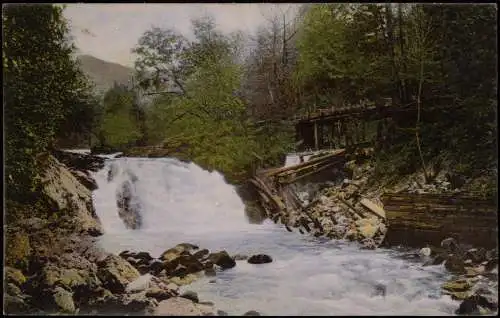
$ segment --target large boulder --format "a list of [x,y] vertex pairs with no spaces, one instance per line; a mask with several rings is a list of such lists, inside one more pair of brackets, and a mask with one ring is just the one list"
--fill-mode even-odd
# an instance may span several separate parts
[[23,273],[20,270],[7,266],[4,269],[5,273],[4,280],[8,283],[12,283],[17,286],[21,286],[26,282],[26,278]]
[[211,253],[209,256],[209,260],[219,267],[224,270],[232,268],[236,266],[236,263],[234,259],[230,257],[228,253],[225,251],[219,251],[221,252]]
[[129,263],[122,258],[118,256],[114,255],[109,255],[106,259],[99,263],[98,275],[99,279],[103,282],[103,286],[112,292],[117,293],[123,293],[129,283],[137,279],[140,275],[138,271]]
[[70,292],[63,288],[59,286],[55,288],[53,293],[54,301],[57,307],[60,312],[70,314],[74,314],[76,311],[76,307],[73,300],[73,293]]
[[260,316],[262,315],[258,312],[254,310],[251,310],[246,312],[242,315],[245,316]]
[[132,181],[126,180],[121,186],[119,190],[116,195],[116,200],[118,209],[118,213],[120,217],[123,221],[126,227],[130,229],[139,229],[142,225],[142,218],[140,212],[141,207],[137,199],[133,194],[134,191]]
[[247,261],[248,263],[253,264],[261,264],[270,263],[273,261],[271,257],[269,255],[263,254],[258,254],[250,257]]
[[73,231],[77,233],[88,234],[93,236],[97,236],[103,233],[101,224],[97,216],[93,207],[91,190],[86,187],[71,173],[67,167],[59,162],[56,158],[49,156],[47,167],[42,179],[44,186],[42,191],[55,210],[64,211],[64,214],[71,218],[75,227]]
[[58,150],[54,150],[53,154],[57,160],[61,162],[67,166],[75,170],[84,171],[92,171],[96,172],[103,168],[105,164],[105,160],[104,158],[87,154],[82,154],[65,151]]
[[210,315],[214,316],[218,314],[213,306],[198,304],[195,303],[191,300],[185,298],[179,297],[173,297],[166,300],[160,302],[154,311],[154,315],[175,316],[205,316]]
[[76,170],[71,170],[71,172],[79,182],[91,191],[95,191],[98,187],[96,182],[88,173]]

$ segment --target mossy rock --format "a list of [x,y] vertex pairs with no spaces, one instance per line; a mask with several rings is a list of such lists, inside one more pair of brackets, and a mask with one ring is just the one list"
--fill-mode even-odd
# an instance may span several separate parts
[[442,289],[452,292],[462,292],[466,291],[471,288],[471,285],[466,281],[460,280],[458,281],[453,281],[447,282],[442,285]]
[[6,241],[6,252],[5,250],[6,265],[24,270],[28,269],[29,261],[29,257],[32,251],[29,237],[26,233],[21,231],[22,232],[12,233],[7,232],[5,237]]
[[12,283],[16,285],[16,286],[20,286],[26,282],[26,278],[23,273],[19,270],[11,267],[6,266],[5,269],[5,279],[8,283]]

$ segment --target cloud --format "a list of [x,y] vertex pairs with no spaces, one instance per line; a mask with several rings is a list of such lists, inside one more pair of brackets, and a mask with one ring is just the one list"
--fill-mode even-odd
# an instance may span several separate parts
[[135,45],[142,34],[153,25],[165,28],[174,28],[188,37],[191,32],[191,19],[206,14],[210,14],[214,16],[220,29],[229,32],[240,30],[247,32],[253,32],[258,26],[266,21],[264,17],[269,15],[283,7],[283,11],[290,7],[294,9],[298,5],[275,5],[251,3],[233,4],[155,4],[151,3],[145,4],[136,3],[126,4],[68,4],[64,14],[69,19],[76,45],[82,53],[92,55],[99,58],[129,66],[133,65],[133,57],[130,51]]

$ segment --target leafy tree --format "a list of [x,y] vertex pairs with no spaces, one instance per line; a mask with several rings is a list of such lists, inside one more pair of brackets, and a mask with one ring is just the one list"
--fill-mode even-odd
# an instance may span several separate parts
[[3,6],[3,25],[4,33],[3,50],[5,138],[5,169],[7,184],[7,194],[10,198],[22,200],[29,199],[39,180],[38,176],[43,162],[40,155],[50,147],[70,114],[79,108],[84,109],[90,95],[86,79],[82,74],[73,56],[74,46],[70,40],[68,26],[62,14],[63,10],[61,6],[44,4],[40,5],[12,4]]
[[143,136],[142,132],[144,123],[144,113],[142,109],[138,104],[137,94],[134,90],[123,85],[116,84],[106,92],[103,99],[103,105],[104,111],[99,134],[100,147],[107,148],[111,148],[115,150],[120,150],[125,147],[140,144]]

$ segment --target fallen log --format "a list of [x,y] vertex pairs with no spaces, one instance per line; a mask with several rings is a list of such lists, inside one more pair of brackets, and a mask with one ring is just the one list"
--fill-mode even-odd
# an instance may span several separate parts
[[421,246],[426,244],[437,245],[444,239],[452,236],[461,242],[487,247],[497,246],[498,222],[498,209],[491,201],[472,197],[468,195],[420,194],[386,194],[381,197],[384,207],[388,228],[386,243],[390,245],[404,244],[410,246]]
[[274,205],[274,208],[275,206],[277,212],[283,211],[286,208],[284,204],[281,200],[277,195],[273,194],[272,190],[261,180],[259,178],[255,177],[256,178],[250,179],[250,182],[255,186],[256,186],[260,193],[264,194]]
[[345,149],[340,149],[333,152],[318,158],[302,163],[292,166],[275,169],[268,170],[264,175],[267,177],[269,177],[289,171],[294,171],[301,168],[310,166],[321,161],[336,157],[337,156],[343,156],[345,153]]
[[288,178],[286,177],[287,176],[283,177],[278,176],[278,182],[282,184],[290,184],[295,182],[307,176],[314,174],[338,164],[338,162],[331,162],[333,163],[323,165],[323,166],[312,168],[315,170],[293,177],[293,176]]

